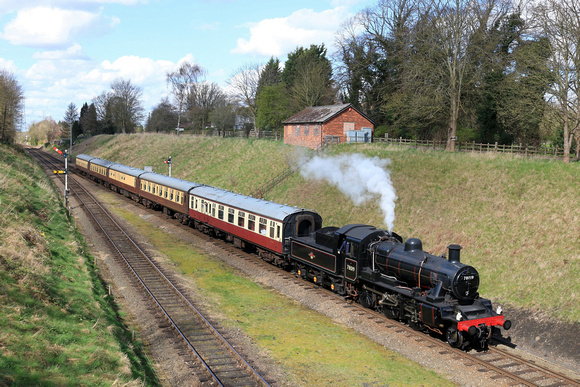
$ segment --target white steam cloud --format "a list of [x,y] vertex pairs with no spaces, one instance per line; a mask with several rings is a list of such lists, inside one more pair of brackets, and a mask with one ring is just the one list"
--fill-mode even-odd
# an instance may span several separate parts
[[372,199],[377,199],[384,215],[384,221],[389,231],[393,230],[395,215],[395,202],[397,197],[390,178],[390,170],[385,168],[392,162],[388,159],[369,158],[361,154],[354,154],[350,155],[342,155],[331,157],[322,157],[316,156],[301,166],[301,174],[306,178],[327,181],[338,188],[353,201],[356,206]]

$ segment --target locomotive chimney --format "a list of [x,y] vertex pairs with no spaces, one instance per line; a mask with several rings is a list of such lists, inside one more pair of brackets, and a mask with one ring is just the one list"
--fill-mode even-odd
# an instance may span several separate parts
[[452,244],[448,246],[449,253],[448,256],[448,260],[451,262],[460,262],[460,250],[463,248],[459,245],[456,244]]

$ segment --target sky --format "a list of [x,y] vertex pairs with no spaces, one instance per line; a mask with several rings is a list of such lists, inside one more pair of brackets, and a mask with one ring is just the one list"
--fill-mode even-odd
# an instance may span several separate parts
[[147,115],[169,92],[166,82],[166,73],[177,69],[181,61],[188,60],[199,65],[207,71],[207,81],[216,82],[226,90],[229,79],[245,66],[265,63],[273,56],[284,62],[288,54],[298,47],[324,43],[330,55],[334,48],[335,37],[343,22],[365,8],[374,6],[378,0],[94,0],[0,0],[0,70],[7,70],[14,75],[23,89],[25,97],[25,120],[22,130],[50,116],[57,122],[63,119],[68,105],[73,102],[79,110],[83,105],[110,88],[111,83],[118,79],[128,80],[142,90],[142,103]]

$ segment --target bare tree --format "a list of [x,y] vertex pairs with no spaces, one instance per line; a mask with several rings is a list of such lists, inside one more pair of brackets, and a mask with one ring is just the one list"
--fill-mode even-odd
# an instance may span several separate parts
[[236,70],[235,74],[231,76],[228,82],[229,86],[234,90],[234,99],[241,105],[247,109],[252,119],[252,123],[255,124],[256,114],[257,114],[256,101],[257,92],[259,84],[262,65],[256,64],[247,64],[240,67]]
[[143,118],[143,109],[140,98],[142,94],[142,90],[138,86],[132,85],[130,80],[116,79],[111,85],[113,100],[112,109],[113,107],[113,119],[117,127],[120,128],[122,133],[132,132],[137,125]]
[[23,114],[24,93],[20,85],[12,73],[5,70],[0,70],[0,142],[9,143],[13,143],[16,137],[17,126],[21,119]]
[[556,101],[555,105],[564,131],[564,152],[563,161],[568,164],[573,140],[580,138],[580,54],[578,50],[580,43],[580,5],[577,0],[547,0],[538,5],[534,11],[534,16],[539,23],[543,34],[550,40],[550,65],[554,79],[550,97]]
[[215,82],[209,83],[204,81],[204,83],[193,84],[187,103],[188,112],[192,121],[198,125],[201,130],[205,129],[209,121],[209,114],[217,107],[224,104],[225,98],[225,94]]
[[444,100],[449,104],[449,111],[447,145],[447,150],[454,151],[457,134],[457,128],[459,113],[462,107],[462,94],[469,81],[469,76],[472,69],[470,65],[474,63],[473,56],[478,54],[472,45],[474,37],[489,26],[494,24],[496,18],[502,17],[505,12],[498,0],[454,0],[450,1],[442,0],[431,0],[427,8],[432,13],[428,16],[431,20],[429,40],[426,46],[432,48],[426,52],[429,59],[438,58],[442,65],[433,68],[433,77],[442,81],[436,86],[440,91]]
[[181,118],[181,114],[185,105],[189,99],[192,91],[194,87],[197,83],[202,82],[205,75],[205,70],[198,65],[187,61],[182,63],[176,71],[166,73],[166,80],[169,85],[177,107],[177,126],[179,129]]

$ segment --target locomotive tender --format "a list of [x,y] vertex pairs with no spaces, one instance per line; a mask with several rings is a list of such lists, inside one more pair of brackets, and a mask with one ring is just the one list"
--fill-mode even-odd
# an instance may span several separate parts
[[264,260],[293,271],[303,278],[328,288],[342,296],[356,300],[365,307],[379,310],[388,317],[406,322],[416,330],[428,330],[443,336],[451,346],[465,348],[471,345],[485,348],[491,337],[500,335],[499,328],[510,329],[512,321],[504,319],[500,306],[495,312],[490,301],[478,296],[479,275],[476,269],[460,262],[460,245],[449,245],[448,257],[431,255],[423,250],[421,240],[409,237],[404,243],[400,235],[367,225],[353,224],[340,227],[322,227],[322,218],[316,212],[258,199],[216,188],[114,163],[82,153],[76,157],[76,166],[79,172],[115,191],[150,208],[159,210],[198,230],[230,241],[237,247],[255,251]]

